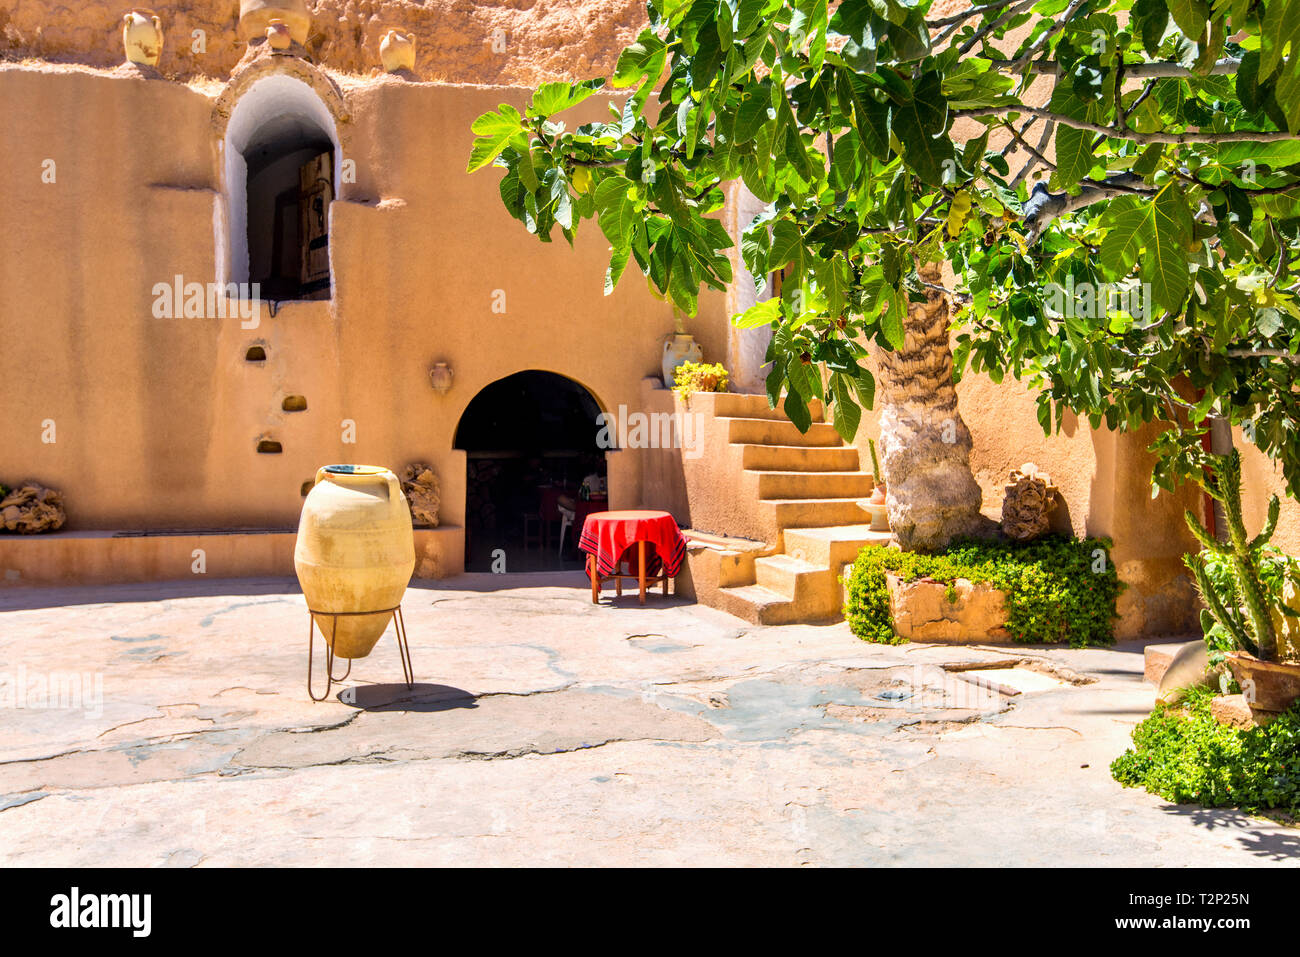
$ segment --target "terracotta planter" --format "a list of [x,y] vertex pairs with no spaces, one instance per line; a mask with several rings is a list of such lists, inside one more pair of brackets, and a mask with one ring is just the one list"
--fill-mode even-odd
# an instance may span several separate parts
[[1228,666],[1253,709],[1275,712],[1287,711],[1300,697],[1300,664],[1287,664],[1262,661],[1241,651],[1225,656]]
[[246,41],[259,37],[264,37],[272,20],[281,20],[286,24],[294,41],[305,46],[309,35],[312,17],[305,0],[240,0],[239,36]]
[[[386,468],[358,465],[335,465],[321,468],[302,509],[295,550],[295,570],[310,610],[325,613],[352,613],[395,608],[400,602],[416,565],[410,512],[397,477]],[[328,614],[316,614],[316,624],[338,657],[359,658],[369,654],[389,624],[391,613],[367,615],[351,614],[333,618]]]

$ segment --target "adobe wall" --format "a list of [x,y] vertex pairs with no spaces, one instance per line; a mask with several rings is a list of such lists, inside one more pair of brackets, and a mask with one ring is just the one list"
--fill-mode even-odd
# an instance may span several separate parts
[[[293,526],[301,506],[300,486],[330,461],[365,461],[397,468],[413,460],[429,460],[443,480],[443,523],[463,523],[464,456],[451,448],[459,415],[483,386],[522,369],[550,370],[578,381],[607,409],[639,407],[641,380],[659,372],[663,337],[674,329],[671,308],[647,294],[644,278],[633,268],[611,297],[602,295],[608,244],[589,222],[572,250],[557,233],[553,244],[538,243],[501,205],[496,169],[466,176],[473,118],[504,100],[523,107],[528,91],[339,77],[350,119],[337,125],[343,156],[356,162],[356,183],[344,185],[332,209],[331,243],[335,301],[287,304],[249,331],[237,319],[156,319],[153,286],[180,273],[187,281],[212,282],[217,270],[214,224],[223,202],[214,89],[88,70],[0,66],[0,114],[6,118],[0,177],[9,187],[0,214],[0,342],[0,476],[36,479],[65,492],[71,529]],[[710,358],[724,354],[729,328],[721,296],[709,295],[689,325]],[[612,504],[634,504],[640,496],[638,464],[625,452],[609,454]],[[443,396],[432,390],[427,372],[435,360],[454,368],[454,386]],[[306,396],[307,412],[282,412],[285,394]],[[282,442],[279,456],[256,453],[260,437]],[[244,361],[253,344],[265,346],[266,363]],[[56,161],[56,183],[40,181],[46,159]],[[343,420],[355,423],[356,444],[343,443]],[[584,105],[588,118],[606,111],[604,98]],[[505,293],[506,314],[491,311],[496,289]],[[45,420],[55,422],[55,443],[42,442]]]
[[[420,79],[439,82],[531,86],[549,80],[610,74],[620,49],[632,42],[646,23],[644,0],[500,0],[491,4],[438,0],[308,0],[315,17],[307,47],[319,61],[343,73],[367,74],[379,68],[378,43],[389,28],[407,29],[417,34],[416,73]],[[74,4],[51,4],[46,0],[0,0],[0,57],[7,59],[31,58],[109,68],[122,62],[121,17],[132,5],[121,0],[79,0]],[[159,68],[165,76],[183,80],[205,77],[227,78],[244,52],[236,33],[238,0],[155,0],[136,9],[155,11],[163,21],[166,40]],[[196,52],[194,30],[203,30],[204,50]]]

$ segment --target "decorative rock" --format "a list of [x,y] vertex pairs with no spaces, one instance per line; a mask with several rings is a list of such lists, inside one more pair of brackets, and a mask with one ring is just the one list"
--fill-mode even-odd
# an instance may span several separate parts
[[132,11],[124,16],[122,36],[127,62],[156,67],[160,59],[164,40],[161,19],[157,16],[152,16],[136,11]]
[[272,19],[266,29],[265,35],[271,48],[277,51],[286,51],[291,47],[293,40],[289,27],[282,19]]
[[440,483],[436,474],[431,467],[423,463],[413,463],[405,468],[402,474],[402,489],[407,498],[411,511],[413,524],[418,527],[438,527],[438,512],[440,505]]
[[0,527],[8,531],[29,534],[58,530],[65,524],[66,517],[61,493],[29,481],[22,486],[9,492],[0,502]]
[[1211,702],[1211,715],[1220,724],[1230,727],[1246,730],[1268,724],[1278,716],[1278,712],[1270,712],[1251,708],[1246,701],[1245,694],[1232,695],[1215,697]]
[[947,600],[948,584],[926,579],[907,582],[899,576],[887,574],[886,578],[894,627],[899,636],[913,641],[924,642],[974,641],[994,643],[1010,643],[1012,639],[1006,628],[1005,594],[987,583],[975,584],[966,579],[958,579],[953,586],[957,598],[953,603]]
[[389,73],[395,73],[401,71],[413,71],[415,64],[415,35],[409,32],[405,33],[397,30],[389,30],[382,39],[380,46],[380,55],[384,70]]
[[1012,470],[1003,505],[1001,526],[1004,534],[1015,541],[1029,541],[1047,532],[1050,526],[1049,517],[1055,505],[1057,489],[1051,482],[1047,473],[1039,471],[1038,467],[1032,463],[1026,463],[1018,469]]

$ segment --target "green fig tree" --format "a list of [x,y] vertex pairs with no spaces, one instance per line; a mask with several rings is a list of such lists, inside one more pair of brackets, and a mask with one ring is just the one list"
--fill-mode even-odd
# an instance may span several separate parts
[[[1154,487],[1204,476],[1201,437],[1213,416],[1228,419],[1281,465],[1292,496],[1300,494],[1300,393],[1292,386],[1300,344],[1296,265],[1300,223],[1300,0],[994,0],[939,12],[925,0],[649,0],[649,25],[620,56],[612,78],[541,85],[522,111],[506,104],[476,120],[470,171],[496,165],[505,209],[544,242],[557,230],[569,240],[592,219],[610,244],[607,291],[635,264],[655,292],[693,314],[701,288],[724,289],[732,280],[732,239],[718,218],[729,183],[740,182],[767,206],[739,238],[739,255],[756,280],[784,271],[780,294],[734,318],[741,327],[771,326],[769,400],[806,428],[810,399],[824,400],[841,432],[850,437],[877,394],[913,428],[906,443],[893,442],[885,415],[884,462],[892,497],[914,469],[947,468],[949,499],[931,510],[955,530],[969,515],[970,486],[960,476],[967,436],[947,385],[967,369],[1035,386],[1043,429],[1059,430],[1066,411],[1121,431],[1160,421]],[[617,97],[606,120],[569,127],[558,115],[596,93]],[[947,466],[934,464],[943,444],[956,447]],[[937,263],[949,263],[953,279],[944,284]],[[929,441],[925,457],[906,454]]]

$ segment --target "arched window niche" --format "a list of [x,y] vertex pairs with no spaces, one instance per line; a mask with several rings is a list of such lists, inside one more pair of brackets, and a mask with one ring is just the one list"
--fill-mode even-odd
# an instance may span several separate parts
[[227,283],[241,284],[240,295],[274,301],[332,298],[330,206],[340,181],[342,156],[334,115],[311,86],[296,77],[272,73],[256,79],[242,92],[230,112],[221,146],[226,199],[225,236],[218,236],[219,271]]

